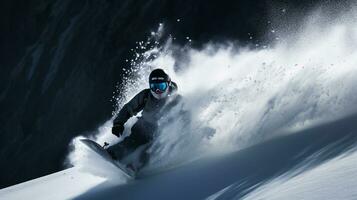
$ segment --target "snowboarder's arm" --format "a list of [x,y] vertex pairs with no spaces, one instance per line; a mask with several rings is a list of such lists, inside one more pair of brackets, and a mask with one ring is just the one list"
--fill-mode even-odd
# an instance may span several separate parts
[[129,118],[135,115],[143,109],[145,105],[145,103],[149,95],[149,89],[145,89],[139,93],[126,104],[123,107],[119,112],[113,123],[115,125],[124,125]]

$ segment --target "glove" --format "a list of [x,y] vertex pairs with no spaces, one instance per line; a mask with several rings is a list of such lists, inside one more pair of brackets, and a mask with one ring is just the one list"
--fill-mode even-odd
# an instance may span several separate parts
[[123,134],[124,128],[124,126],[120,124],[114,124],[112,128],[112,134],[113,134],[118,137],[119,137]]

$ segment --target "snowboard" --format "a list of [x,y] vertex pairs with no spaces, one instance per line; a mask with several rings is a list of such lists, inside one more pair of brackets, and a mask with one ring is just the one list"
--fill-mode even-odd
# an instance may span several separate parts
[[81,142],[97,154],[103,158],[103,159],[117,167],[120,170],[128,177],[134,179],[136,178],[136,173],[132,170],[128,168],[122,164],[112,159],[112,158],[108,152],[100,145],[94,141],[89,139],[80,139]]

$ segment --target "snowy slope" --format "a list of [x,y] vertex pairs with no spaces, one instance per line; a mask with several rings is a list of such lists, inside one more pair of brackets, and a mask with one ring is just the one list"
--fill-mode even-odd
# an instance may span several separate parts
[[342,200],[357,199],[357,153],[350,154],[347,154],[334,159],[316,168],[294,177],[279,177],[268,183],[258,188],[244,199],[248,200],[263,199],[267,199],[271,200],[278,199],[285,199],[296,200],[307,199],[322,200],[331,199]]
[[[275,199],[286,199],[292,195],[297,199],[312,199],[320,197],[316,199],[334,199],[343,193],[344,199],[355,199],[356,191],[357,170],[356,161],[357,153],[353,153],[357,140],[357,116],[345,119],[293,134],[274,139],[259,145],[223,156],[199,160],[182,167],[154,176],[132,182],[128,184],[100,190],[94,190],[84,194],[76,199],[196,199],[240,199],[244,197],[251,199],[270,199],[269,195],[274,194]],[[334,191],[345,187],[343,191]]]
[[96,176],[92,175],[88,173],[83,173],[75,168],[71,168],[66,170],[33,180],[10,187],[0,190],[0,200],[21,200],[29,198],[39,200],[58,200],[69,199],[73,198],[77,195],[87,191],[87,190],[104,182],[106,179]]
[[[357,139],[357,115],[317,127],[297,133],[284,136],[229,154],[197,160],[183,166],[137,180],[128,181],[124,183],[123,179],[114,175],[101,178],[74,168],[5,189],[0,191],[0,199],[23,199],[30,195],[39,199],[104,199],[250,199],[355,199],[357,192],[356,182],[357,178],[357,155],[355,151]],[[109,170],[108,166],[105,170]]]

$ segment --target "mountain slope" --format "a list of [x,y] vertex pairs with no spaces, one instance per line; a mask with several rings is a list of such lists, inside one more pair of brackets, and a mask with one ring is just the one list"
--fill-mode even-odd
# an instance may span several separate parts
[[[188,199],[239,199],[245,197],[249,199],[285,199],[292,194],[295,199],[313,198],[320,199],[334,199],[339,196],[343,199],[353,199],[357,193],[356,184],[357,170],[354,166],[357,159],[356,147],[357,139],[357,115],[296,133],[279,137],[237,152],[198,160],[180,167],[140,179],[126,182],[121,178],[116,180],[115,173],[111,177],[103,178],[79,171],[75,168],[70,169],[31,181],[0,190],[0,199],[21,199],[29,195],[34,196],[38,199],[67,199],[75,197],[79,199]],[[108,167],[100,170],[110,170]]]
[[[226,187],[226,190],[222,192],[217,199],[238,199],[258,189],[262,185],[284,174],[287,179],[307,173],[314,173],[314,169],[318,169],[320,165],[325,168],[330,163],[329,160],[337,157],[349,151],[349,154],[356,147],[357,137],[357,116],[353,116],[335,122],[323,125],[291,135],[283,136],[241,151],[235,152],[218,158],[212,159],[199,160],[183,167],[141,180],[135,181],[129,184],[107,188],[94,189],[77,198],[78,199],[163,199],[204,199]],[[357,192],[354,182],[349,182],[348,179],[356,179],[357,177],[350,177],[351,173],[346,174],[343,164],[332,169],[332,171],[324,170],[325,173],[336,173],[340,178],[338,183],[341,187],[350,188],[351,195],[355,195]],[[322,183],[316,181],[307,183],[306,187],[313,187],[317,190]],[[353,153],[353,159],[348,160],[350,167],[356,160],[356,153]],[[354,175],[357,175],[357,169],[349,167],[350,173],[352,169]],[[304,198],[310,198],[312,193],[305,193]],[[301,187],[304,187],[304,179],[299,182]],[[331,178],[326,180],[333,180],[333,174],[329,174]],[[314,195],[316,196],[323,195],[321,192]],[[338,158],[331,163],[338,163]],[[279,185],[276,185],[275,189],[279,190]],[[320,186],[328,186],[328,183],[326,183]],[[336,192],[330,189],[330,193],[336,193]],[[342,173],[337,174],[338,168]],[[320,176],[324,176],[320,172]],[[292,189],[292,185],[288,185]]]

